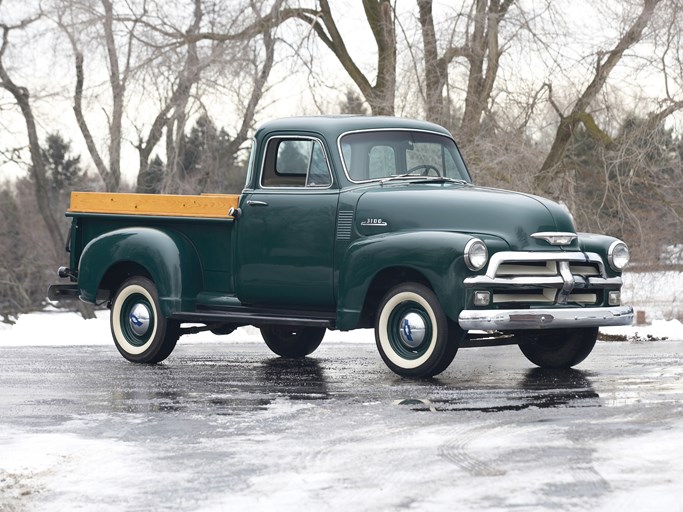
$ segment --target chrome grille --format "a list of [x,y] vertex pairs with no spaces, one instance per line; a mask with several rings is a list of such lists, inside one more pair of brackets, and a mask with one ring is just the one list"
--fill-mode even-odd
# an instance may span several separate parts
[[507,251],[494,254],[490,260],[485,275],[475,276],[465,279],[464,286],[492,289],[492,303],[539,303],[562,304],[570,303],[595,304],[599,299],[599,291],[606,288],[615,289],[621,287],[621,278],[607,278],[604,263],[598,254],[578,252],[515,252]]

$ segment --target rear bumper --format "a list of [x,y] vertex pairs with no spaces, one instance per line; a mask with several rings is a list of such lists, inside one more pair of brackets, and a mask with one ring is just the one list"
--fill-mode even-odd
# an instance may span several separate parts
[[48,299],[52,301],[69,300],[77,300],[79,297],[79,290],[78,285],[74,284],[57,284],[55,285],[50,285],[48,288]]
[[619,306],[617,307],[582,308],[546,309],[490,310],[463,310],[459,316],[459,326],[465,330],[506,330],[570,328],[612,326],[631,325],[633,321],[633,309],[629,306]]

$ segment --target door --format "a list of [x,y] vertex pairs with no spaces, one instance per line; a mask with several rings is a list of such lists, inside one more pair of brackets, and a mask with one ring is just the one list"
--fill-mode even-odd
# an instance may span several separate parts
[[334,184],[322,142],[314,137],[270,137],[267,142],[257,187],[252,191],[245,191],[241,200],[242,213],[237,232],[237,296],[244,304],[277,306],[283,308],[331,309],[334,304],[333,279],[333,257],[338,191]]

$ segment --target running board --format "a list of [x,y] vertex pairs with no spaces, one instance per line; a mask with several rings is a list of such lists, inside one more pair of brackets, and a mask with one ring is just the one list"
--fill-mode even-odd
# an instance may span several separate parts
[[210,324],[214,323],[230,323],[244,325],[291,325],[330,328],[334,327],[337,316],[332,313],[289,310],[261,309],[243,307],[200,309],[195,312],[177,312],[170,317],[181,322]]

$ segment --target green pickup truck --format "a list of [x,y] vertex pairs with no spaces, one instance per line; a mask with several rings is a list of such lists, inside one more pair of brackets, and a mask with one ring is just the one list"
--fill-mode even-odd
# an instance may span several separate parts
[[49,297],[54,300],[78,297],[87,303],[106,303],[111,310],[111,331],[118,350],[129,362],[158,363],[169,356],[181,334],[207,330],[224,335],[245,324],[259,327],[267,346],[283,357],[303,357],[315,351],[327,330],[374,328],[377,347],[388,368],[404,377],[430,377],[446,370],[460,347],[517,344],[531,362],[542,367],[567,368],[584,361],[596,342],[598,327],[631,324],[633,309],[620,303],[621,273],[630,258],[625,243],[609,236],[577,233],[571,213],[561,204],[527,194],[475,186],[450,132],[432,123],[389,117],[296,117],[265,123],[254,136],[245,187],[241,195],[212,194],[197,196],[73,193],[68,215],[72,220],[68,245],[70,265],[59,269],[59,276],[71,282],[50,286]]

